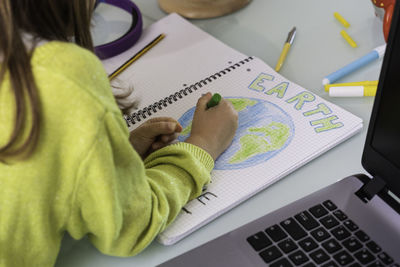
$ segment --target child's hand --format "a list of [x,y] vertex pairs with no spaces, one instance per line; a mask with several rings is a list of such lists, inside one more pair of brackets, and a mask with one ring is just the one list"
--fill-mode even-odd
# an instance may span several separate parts
[[182,130],[182,126],[175,120],[171,118],[165,117],[159,117],[157,118],[153,118],[147,121],[131,132],[130,137],[130,142],[134,148],[143,159],[149,154],[154,151],[163,147],[169,144],[177,138],[179,134]]
[[224,99],[222,99],[218,105],[207,109],[206,107],[207,103],[212,97],[211,93],[208,93],[201,97],[198,101],[192,124],[191,135],[184,141],[196,145],[207,151],[212,156],[214,160],[230,145],[235,134],[238,124],[238,113],[230,102]]

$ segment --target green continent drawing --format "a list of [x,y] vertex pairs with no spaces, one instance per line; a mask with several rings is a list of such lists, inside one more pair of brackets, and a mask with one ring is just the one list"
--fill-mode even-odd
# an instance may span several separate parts
[[[276,155],[288,146],[294,135],[294,125],[290,116],[278,106],[265,100],[260,99],[237,97],[225,97],[223,98],[231,102],[239,116],[239,125],[231,145],[224,153],[219,156],[215,162],[215,169],[220,170],[238,169],[250,167],[265,162]],[[192,129],[192,121],[195,110],[195,107],[193,107],[183,114],[179,121],[183,128],[178,140],[183,141],[189,136]]]
[[290,129],[287,125],[277,122],[272,122],[265,127],[253,127],[246,129],[250,132],[259,133],[263,135],[249,134],[242,136],[239,140],[240,145],[240,149],[230,158],[229,163],[234,164],[242,162],[258,154],[262,154],[271,151],[279,149],[285,144],[290,135]]
[[230,101],[235,109],[235,110],[239,112],[251,106],[254,106],[258,101],[250,99],[242,98],[231,98],[226,100]]
[[192,126],[192,121],[189,121],[191,122],[187,125],[189,126],[184,127],[181,133],[182,136],[186,136],[190,134]]

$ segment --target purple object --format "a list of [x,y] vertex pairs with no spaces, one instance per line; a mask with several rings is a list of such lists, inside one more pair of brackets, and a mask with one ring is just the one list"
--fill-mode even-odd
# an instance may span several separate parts
[[132,15],[132,24],[128,32],[119,38],[109,43],[101,45],[95,47],[95,53],[100,59],[104,59],[112,57],[117,55],[127,50],[133,46],[139,38],[142,32],[143,25],[142,20],[142,16],[137,6],[130,0],[96,0],[96,6],[100,3],[104,3],[112,5],[120,8],[126,11]]

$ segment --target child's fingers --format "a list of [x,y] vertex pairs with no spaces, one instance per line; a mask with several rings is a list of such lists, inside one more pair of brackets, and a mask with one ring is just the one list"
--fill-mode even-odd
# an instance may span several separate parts
[[170,117],[156,117],[151,119],[146,122],[147,125],[151,125],[155,127],[156,127],[162,123],[170,123],[171,127],[173,128],[172,125],[175,125],[175,129],[174,130],[177,132],[181,132],[183,128],[182,127],[178,121]]
[[166,135],[175,133],[177,129],[179,129],[182,127],[176,122],[172,122],[158,121],[160,122],[156,122],[146,123],[141,125],[141,130],[142,134],[150,138],[152,138],[156,137],[160,135]]
[[152,144],[152,148],[156,150],[157,149],[159,149],[169,144],[177,139],[179,135],[179,133],[176,133],[168,135],[163,135],[159,136],[156,141]]
[[154,142],[151,146],[154,152],[155,149],[156,150],[160,149],[170,144],[171,143],[167,143],[159,141],[160,142]]
[[156,142],[152,144],[152,148],[153,150],[157,150],[162,148],[166,146],[168,144],[166,144],[162,142]]
[[177,122],[176,120],[170,117],[156,117],[149,119],[147,122],[151,123],[152,122],[169,121],[170,122]]
[[150,119],[146,122],[149,123],[164,122],[173,122],[178,124],[178,121],[170,117],[155,117]]
[[198,99],[197,105],[197,109],[204,110],[206,109],[207,104],[210,100],[212,98],[212,94],[209,92],[208,92]]
[[162,142],[167,143],[171,142],[177,139],[179,135],[179,133],[172,133],[174,134],[166,135],[162,135],[160,139]]

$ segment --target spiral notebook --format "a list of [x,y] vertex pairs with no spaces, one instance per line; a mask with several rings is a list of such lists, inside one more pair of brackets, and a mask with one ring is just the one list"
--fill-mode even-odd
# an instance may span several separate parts
[[188,203],[182,210],[176,219],[158,238],[159,242],[166,245],[173,244],[255,194],[356,133],[362,128],[362,120],[354,115],[306,90],[277,73],[259,58],[246,56],[221,42],[176,14],[170,14],[145,30],[141,40],[135,47],[121,55],[104,62],[106,69],[110,73],[129,57],[160,33],[166,33],[166,38],[118,77],[131,82],[141,97],[138,110],[125,118],[129,127],[133,129],[148,119],[157,116],[169,116],[178,120],[183,126],[183,131],[178,140],[183,141],[190,135],[191,121],[197,100],[205,92],[217,92],[230,101],[239,113],[239,126],[231,146],[216,160],[211,182],[201,196]]

